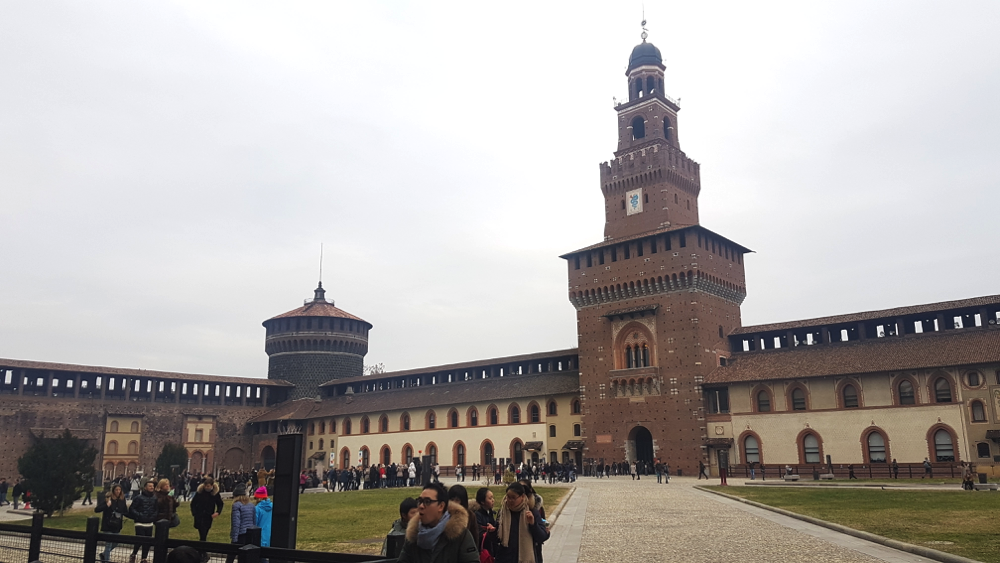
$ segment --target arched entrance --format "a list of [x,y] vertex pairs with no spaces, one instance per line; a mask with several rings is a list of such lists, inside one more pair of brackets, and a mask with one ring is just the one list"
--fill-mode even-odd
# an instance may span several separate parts
[[639,461],[652,462],[654,458],[652,435],[648,429],[642,426],[637,426],[629,433],[628,444],[628,455],[629,461]]
[[261,461],[265,470],[268,471],[274,469],[276,456],[274,448],[270,446],[263,447],[261,454]]

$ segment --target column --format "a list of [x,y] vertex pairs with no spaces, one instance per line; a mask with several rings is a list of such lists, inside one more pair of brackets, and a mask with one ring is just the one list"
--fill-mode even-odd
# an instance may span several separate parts
[[81,376],[80,374],[76,374],[74,382],[74,398],[80,398],[80,392]]
[[896,320],[897,336],[904,337],[906,334],[906,324],[904,319],[900,318]]
[[867,339],[866,328],[865,323],[863,322],[859,322],[858,325],[858,335],[861,340],[863,340]]
[[46,377],[46,390],[45,397],[52,397],[52,385],[54,376],[54,372],[49,371]]

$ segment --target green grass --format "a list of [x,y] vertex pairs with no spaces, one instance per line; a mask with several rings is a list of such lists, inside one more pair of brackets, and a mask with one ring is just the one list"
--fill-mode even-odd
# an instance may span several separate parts
[[[985,562],[1000,562],[1000,494],[995,492],[939,491],[916,491],[871,489],[767,487],[714,487],[708,487],[714,490],[898,540],[935,549]],[[952,542],[944,545],[936,542]]]
[[[378,553],[383,539],[393,521],[399,517],[398,507],[403,498],[419,496],[419,488],[406,488],[336,493],[303,494],[299,498],[297,549],[351,553]],[[63,516],[55,516],[45,520],[45,527],[76,530],[85,530],[87,517],[101,515],[86,507],[68,512]],[[185,501],[178,510],[182,521],[180,526],[169,531],[173,539],[198,540],[198,532],[194,529],[189,504]],[[229,543],[231,501],[227,499],[224,511],[216,520],[209,534],[208,541]],[[545,498],[546,511],[550,512],[571,489],[560,487],[536,487],[536,491]],[[128,535],[134,534],[134,527],[128,519],[122,533]],[[480,485],[470,482],[466,484],[472,497]],[[498,499],[502,496],[504,487],[491,487]],[[31,521],[23,520],[9,523],[27,525]]]

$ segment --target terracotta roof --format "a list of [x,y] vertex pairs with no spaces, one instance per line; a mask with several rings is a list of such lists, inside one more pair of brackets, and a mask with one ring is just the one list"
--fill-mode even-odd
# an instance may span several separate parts
[[665,233],[679,231],[687,229],[698,230],[707,233],[736,247],[745,253],[753,252],[753,251],[727,238],[699,225],[672,225],[638,234],[626,236],[608,240],[579,249],[560,256],[560,258],[567,259],[575,254],[605,247],[611,246],[625,242],[654,236]]
[[298,308],[268,319],[265,323],[271,320],[282,318],[299,317],[328,317],[341,318],[359,321],[370,325],[372,324],[362,319],[334,306],[334,304],[325,300],[321,301],[313,300]]
[[704,384],[788,379],[887,372],[911,369],[951,367],[984,363],[1000,362],[1000,327],[993,327],[862,340],[854,342],[807,346],[776,350],[736,353],[729,358],[726,366],[718,367],[706,377]]
[[880,310],[794,321],[748,326],[737,329],[731,334],[745,334],[835,324],[901,317],[917,314],[954,309],[977,307],[1000,304],[1000,294],[954,301],[950,301]]
[[259,378],[197,374],[128,368],[120,368],[22,360],[0,358],[0,369],[31,369],[80,373],[94,373],[106,375],[114,375],[196,381],[214,381],[228,383],[236,383],[266,386],[293,386],[288,381]]
[[320,387],[351,383],[369,382],[427,373],[435,373],[496,365],[506,365],[528,361],[567,356],[574,356],[578,354],[578,348],[494,358],[419,368],[384,373],[380,374],[338,379],[323,383]]
[[401,410],[417,411],[431,407],[477,402],[502,401],[579,392],[579,375],[577,371],[563,371],[476,380],[344,395],[324,399],[320,402],[310,399],[288,402],[250,421],[255,422],[278,420],[296,420]]

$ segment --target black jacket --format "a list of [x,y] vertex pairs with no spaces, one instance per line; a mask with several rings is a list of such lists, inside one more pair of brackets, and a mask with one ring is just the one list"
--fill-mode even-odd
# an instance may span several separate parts
[[123,519],[128,513],[128,507],[126,501],[122,498],[116,500],[112,500],[109,507],[107,503],[109,499],[105,498],[103,494],[100,494],[94,510],[95,513],[102,513],[101,526],[101,531],[108,533],[120,533],[123,526]]
[[137,523],[145,523],[150,524],[155,522],[157,513],[157,499],[155,495],[144,490],[143,492],[133,498],[129,511],[128,517],[132,519]]
[[194,522],[194,527],[198,529],[211,528],[213,521],[212,514],[222,512],[224,504],[219,492],[218,486],[213,487],[211,492],[206,489],[203,483],[198,488],[190,504],[190,508]]

